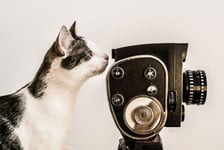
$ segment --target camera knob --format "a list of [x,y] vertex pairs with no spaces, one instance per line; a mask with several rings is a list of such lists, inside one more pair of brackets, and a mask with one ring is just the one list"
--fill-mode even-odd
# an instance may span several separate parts
[[150,85],[147,89],[147,94],[151,96],[154,95],[156,95],[158,91],[158,88],[154,85]]
[[207,81],[205,72],[203,70],[191,71],[193,70],[188,70],[184,72],[183,77],[183,82],[184,80],[183,87],[183,101],[187,104],[193,104],[202,105],[204,104],[206,100],[207,90]]
[[157,72],[155,68],[151,67],[150,67],[146,69],[144,73],[145,78],[149,80],[155,79],[157,75]]
[[121,106],[124,102],[124,97],[120,94],[116,94],[112,97],[111,101],[114,106]]
[[124,70],[120,67],[115,67],[114,69],[113,67],[111,74],[112,72],[112,77],[115,79],[122,79],[124,75]]

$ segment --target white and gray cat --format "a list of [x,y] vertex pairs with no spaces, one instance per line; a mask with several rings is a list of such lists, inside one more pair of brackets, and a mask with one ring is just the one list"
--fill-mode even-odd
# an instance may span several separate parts
[[0,97],[0,150],[65,150],[68,134],[72,126],[74,98],[78,90],[85,80],[93,76],[102,73],[105,69],[108,63],[108,56],[105,54],[99,51],[94,43],[86,39],[76,35],[75,28],[75,22],[69,30],[63,25],[56,40],[47,52],[40,68],[33,80],[24,87],[16,92],[12,94]]

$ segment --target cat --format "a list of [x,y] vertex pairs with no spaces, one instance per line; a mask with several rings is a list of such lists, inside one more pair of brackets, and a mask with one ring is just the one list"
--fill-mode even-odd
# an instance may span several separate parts
[[77,36],[75,26],[76,22],[75,21],[69,31],[66,26],[62,26],[57,38],[47,52],[41,65],[34,79],[21,89],[12,94],[3,96],[0,97],[0,150],[66,150],[66,141],[69,133],[72,127],[73,109],[75,96],[83,83],[89,78],[102,73],[108,65],[108,55],[99,51],[96,45],[92,41],[88,40],[81,36]]

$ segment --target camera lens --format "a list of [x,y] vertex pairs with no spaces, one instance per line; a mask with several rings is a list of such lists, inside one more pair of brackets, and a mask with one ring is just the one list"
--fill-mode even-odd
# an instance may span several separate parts
[[153,113],[150,107],[141,106],[137,108],[133,111],[133,119],[137,124],[144,125],[148,125],[151,121],[153,117],[154,114]]
[[201,70],[194,71],[190,70],[188,70],[184,72],[183,77],[183,101],[187,104],[195,104],[200,105],[204,104],[206,100],[207,90],[207,81],[205,72]]
[[164,120],[163,109],[159,102],[156,99],[147,97],[137,97],[130,101],[127,105],[124,112],[124,120],[128,128],[135,133],[143,135],[148,134],[160,128],[161,128],[162,125],[161,125]]

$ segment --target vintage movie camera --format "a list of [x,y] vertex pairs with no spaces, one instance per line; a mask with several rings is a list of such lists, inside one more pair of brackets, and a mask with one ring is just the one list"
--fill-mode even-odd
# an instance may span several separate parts
[[114,121],[123,137],[124,138],[120,139],[118,150],[162,150],[162,144],[159,133],[164,126],[169,127],[180,127],[185,115],[184,110],[185,104],[191,104],[202,105],[205,103],[207,92],[207,83],[205,71],[201,70],[187,70],[183,72],[183,63],[186,59],[188,43],[164,43],[160,44],[150,44],[130,46],[114,49],[112,51],[112,57],[115,61],[108,72],[107,77],[107,89],[109,105]]

